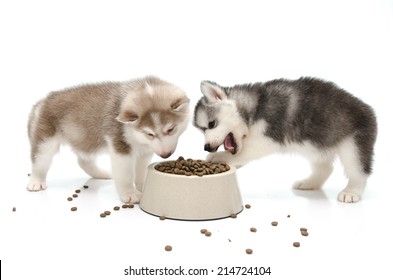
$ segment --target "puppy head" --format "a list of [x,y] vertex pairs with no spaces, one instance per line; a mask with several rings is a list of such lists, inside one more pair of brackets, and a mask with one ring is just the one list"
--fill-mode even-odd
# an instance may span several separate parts
[[201,91],[204,96],[198,101],[194,111],[194,115],[193,124],[203,132],[205,136],[205,140],[204,149],[209,152],[215,152],[223,143],[224,149],[234,154],[235,154],[242,150],[243,144],[243,139],[247,136],[248,130],[238,111],[235,101],[230,99],[227,94],[225,89],[215,83],[207,81],[203,81],[201,84]]
[[179,136],[183,133],[187,126],[189,117],[189,100],[186,95],[181,89],[174,85],[154,77],[147,77],[147,78],[133,82],[126,87],[126,96],[122,102],[120,114],[118,115],[117,120],[131,127],[132,129],[131,137],[135,140],[146,145],[149,145],[153,152],[163,158],[167,158],[175,151]]

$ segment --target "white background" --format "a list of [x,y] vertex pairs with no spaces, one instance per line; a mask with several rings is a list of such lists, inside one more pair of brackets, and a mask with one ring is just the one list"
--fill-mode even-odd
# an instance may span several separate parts
[[[2,262],[2,279],[124,279],[123,270],[128,267],[175,268],[181,265],[185,268],[208,268],[210,273],[205,279],[213,279],[221,266],[271,266],[271,275],[266,279],[316,279],[355,279],[362,276],[377,279],[392,278],[392,184],[391,179],[392,135],[390,121],[393,116],[391,107],[393,51],[393,1],[116,1],[0,1],[0,111],[2,180],[0,186],[0,258]],[[265,81],[276,78],[297,78],[301,76],[315,76],[331,80],[373,106],[377,114],[379,127],[374,171],[361,203],[347,205],[337,202],[336,196],[346,183],[340,163],[322,191],[296,192],[291,189],[292,182],[308,174],[308,164],[296,156],[281,155],[273,156],[251,163],[237,172],[244,203],[252,204],[252,209],[243,211],[237,219],[203,222],[160,221],[136,208],[118,212],[103,220],[98,214],[120,204],[111,181],[91,181],[77,166],[75,156],[66,147],[56,156],[48,177],[49,190],[32,194],[25,190],[30,169],[26,123],[31,106],[50,91],[84,83],[111,80],[125,80],[148,74],[157,75],[180,86],[187,91],[193,106],[200,96],[199,81],[206,79],[225,85],[247,82]],[[181,138],[174,158],[180,155],[204,159],[203,135],[191,126]],[[87,182],[92,187],[71,203],[65,199]],[[304,225],[311,232],[308,237],[301,237],[298,229]],[[209,238],[202,236],[198,231],[206,227],[214,234]],[[163,250],[167,243],[175,248],[169,253]],[[254,255],[245,255],[245,248],[253,248]],[[280,225],[274,229],[269,223],[276,219]],[[259,279],[259,276],[238,276],[242,279]],[[301,241],[301,248],[292,247],[293,241]],[[249,233],[249,227],[257,227],[258,233]],[[78,212],[70,212],[70,206],[78,206]],[[108,165],[107,157],[101,163]]]

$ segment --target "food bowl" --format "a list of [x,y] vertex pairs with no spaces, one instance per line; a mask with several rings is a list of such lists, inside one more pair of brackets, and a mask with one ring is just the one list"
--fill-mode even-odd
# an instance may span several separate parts
[[184,220],[210,220],[226,218],[239,213],[243,210],[242,200],[240,192],[238,187],[236,175],[236,168],[231,165],[229,170],[223,173],[200,176],[189,176],[165,173],[155,169],[155,166],[160,163],[153,163],[148,166],[148,172],[139,206],[144,211],[150,214],[171,219]]

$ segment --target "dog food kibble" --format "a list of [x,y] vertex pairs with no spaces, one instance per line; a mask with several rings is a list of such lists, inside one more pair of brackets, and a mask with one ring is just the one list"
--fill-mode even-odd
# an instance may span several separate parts
[[109,215],[112,213],[109,211],[104,211],[104,214],[108,216]]
[[250,230],[252,232],[257,232],[257,229],[253,227],[251,227]]
[[300,243],[298,242],[294,242],[293,245],[295,247],[300,247]]
[[68,201],[72,201],[74,199],[72,197],[68,197],[67,199]]
[[116,206],[112,209],[116,211],[120,210],[120,207],[119,206]]
[[134,208],[134,205],[132,204],[125,204],[121,206],[123,207],[121,208],[125,208],[123,209],[128,208]]
[[86,185],[83,186],[84,189],[88,189],[90,187]]
[[165,251],[169,251],[167,252],[172,251],[172,246],[168,245],[166,246],[165,247]]
[[308,236],[308,232],[307,228],[302,228],[304,227],[300,228],[300,231],[303,236]]
[[75,192],[76,193],[80,193],[82,191],[80,189],[76,189]]
[[105,213],[101,213],[100,216],[101,218],[105,218],[106,216],[106,214]]
[[290,218],[290,215],[288,213],[287,218]]
[[159,219],[161,220],[165,220],[167,218],[164,216],[160,216]]
[[246,209],[250,209],[251,207],[251,205],[250,204],[246,204],[245,207]]
[[206,237],[209,237],[213,234],[209,231],[207,231],[204,233]]
[[272,226],[277,226],[278,224],[278,222],[276,221],[274,221],[272,222],[271,223]]
[[205,234],[207,230],[208,229],[202,229],[200,230],[201,234]]
[[252,254],[253,252],[253,250],[251,249],[246,249],[246,253],[248,254]]
[[73,207],[72,206],[71,211],[77,211],[77,207]]
[[231,214],[231,218],[237,218],[237,214]]
[[14,212],[16,212],[16,207],[13,207],[12,210]]
[[77,198],[79,196],[77,194],[73,194],[72,196],[73,198]]
[[161,172],[179,175],[192,176],[190,175],[201,176],[221,173],[230,170],[230,166],[224,162],[218,163],[207,162],[202,160],[195,160],[189,159],[185,160],[183,157],[179,157],[176,161],[169,161],[161,163],[155,165],[155,169]]

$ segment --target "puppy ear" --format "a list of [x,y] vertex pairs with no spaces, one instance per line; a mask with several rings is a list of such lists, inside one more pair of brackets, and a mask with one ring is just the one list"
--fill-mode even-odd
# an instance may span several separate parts
[[187,109],[190,101],[187,97],[183,97],[177,100],[173,103],[171,105],[171,109],[175,112],[179,112]]
[[212,102],[213,103],[227,99],[227,96],[225,92],[220,86],[215,83],[208,81],[202,81],[200,87],[203,94],[208,100],[208,102]]
[[137,121],[138,120],[138,116],[135,112],[128,110],[123,110],[125,111],[121,111],[119,115],[117,116],[116,120],[122,123],[133,123]]

